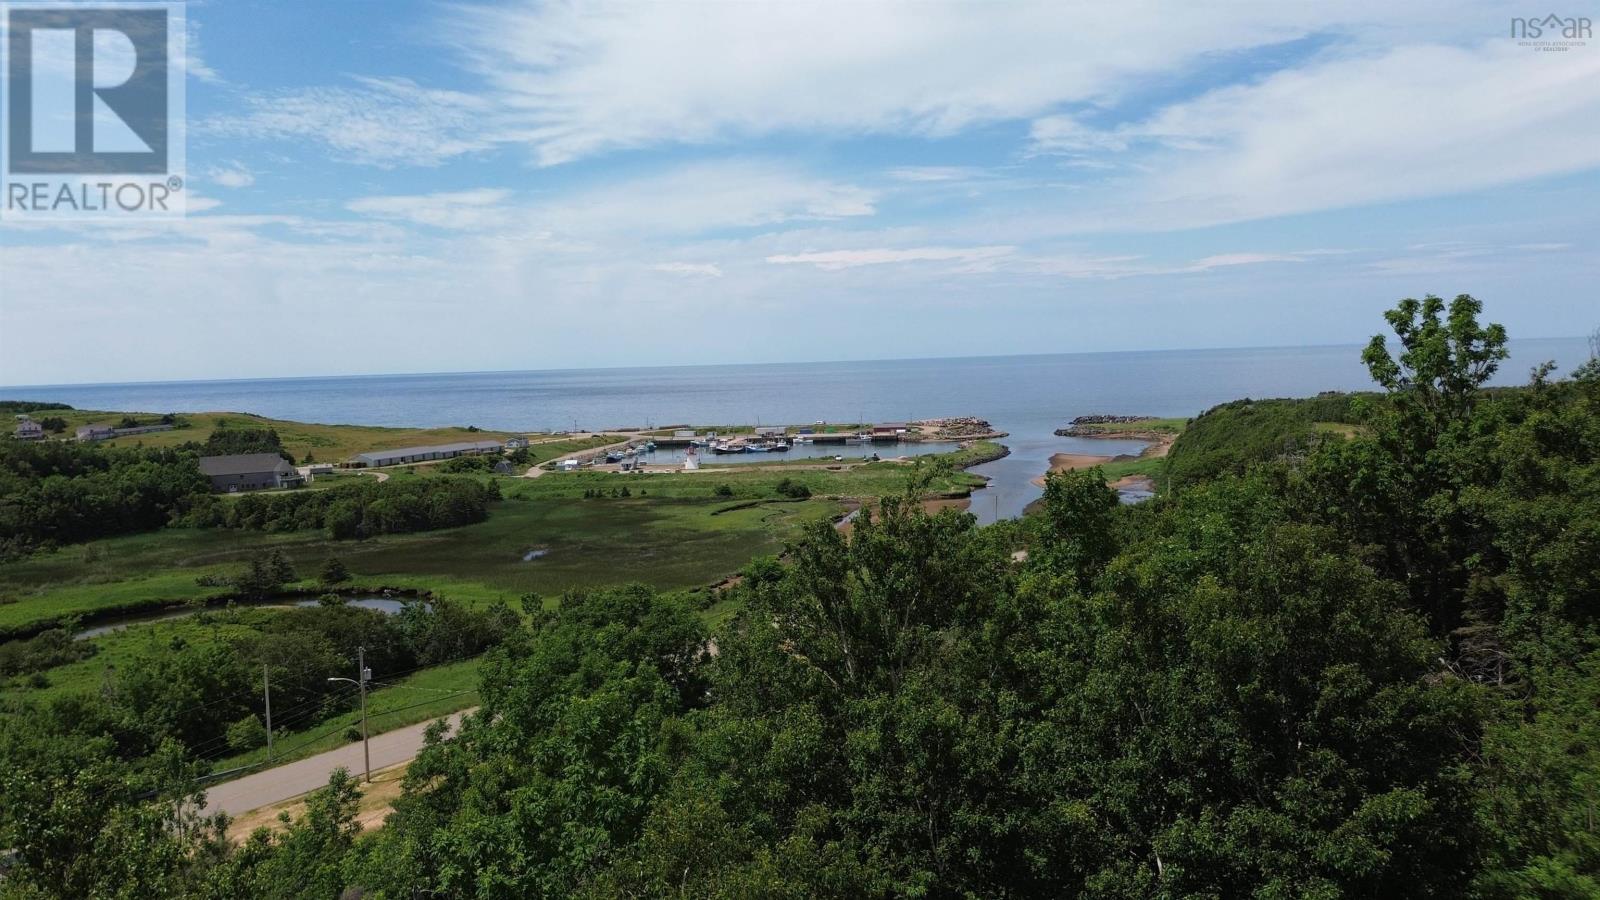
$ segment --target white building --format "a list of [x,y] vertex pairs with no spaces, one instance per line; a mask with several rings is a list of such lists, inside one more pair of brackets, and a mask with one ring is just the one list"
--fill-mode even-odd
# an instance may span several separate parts
[[357,454],[352,461],[361,467],[379,467],[440,460],[467,455],[477,455],[502,452],[504,445],[497,441],[485,440],[426,446],[410,447]]

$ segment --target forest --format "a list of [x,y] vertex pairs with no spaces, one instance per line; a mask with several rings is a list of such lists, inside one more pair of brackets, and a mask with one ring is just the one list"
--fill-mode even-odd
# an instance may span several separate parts
[[[194,803],[197,746],[243,710],[228,709],[201,728],[161,711],[206,703],[138,699],[181,678],[156,662],[101,692],[13,710],[0,740],[0,846],[10,848],[1,897],[1081,897],[1085,898],[1600,897],[1600,358],[1566,374],[1541,365],[1516,389],[1485,389],[1506,356],[1506,334],[1464,296],[1401,301],[1362,356],[1378,390],[1362,397],[1232,404],[1201,416],[1172,449],[1173,484],[1150,502],[1123,507],[1096,470],[1051,475],[1039,514],[982,528],[960,511],[924,512],[916,486],[861,513],[848,534],[817,521],[780,556],[752,562],[729,592],[739,612],[713,632],[688,599],[635,586],[577,592],[482,625],[481,707],[450,740],[435,738],[412,765],[388,824],[369,833],[354,822],[359,785],[340,772],[292,825],[231,845],[221,820]],[[283,637],[313,646],[343,612],[334,610]],[[394,653],[421,653],[402,623],[367,625],[395,630]]]

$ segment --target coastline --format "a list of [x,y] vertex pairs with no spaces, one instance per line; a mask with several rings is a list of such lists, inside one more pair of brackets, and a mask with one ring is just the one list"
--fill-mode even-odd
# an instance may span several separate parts
[[[1093,468],[1110,463],[1165,458],[1176,439],[1176,434],[1153,430],[1125,431],[1061,429],[1056,434],[1071,432],[1070,436],[1093,439],[1147,440],[1145,448],[1138,454],[1100,455],[1092,454],[1058,453],[1050,457],[1050,465],[1046,473],[1033,479],[1031,483],[1042,488],[1050,474]],[[1154,491],[1155,481],[1148,475],[1125,475],[1107,484],[1116,490],[1133,489]]]

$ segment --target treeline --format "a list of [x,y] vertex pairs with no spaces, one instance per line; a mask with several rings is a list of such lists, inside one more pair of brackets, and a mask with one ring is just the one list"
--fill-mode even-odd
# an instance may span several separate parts
[[73,410],[72,406],[63,403],[17,400],[0,400],[0,414],[23,414],[41,411],[58,411]]
[[0,441],[0,558],[13,557],[40,549],[108,536],[160,528],[177,519],[208,494],[211,485],[198,469],[192,454],[169,450],[118,449],[62,441]]
[[782,558],[753,563],[726,599],[740,611],[713,635],[695,607],[640,587],[576,593],[509,634],[483,665],[480,709],[451,741],[433,740],[413,764],[384,829],[358,840],[355,786],[339,774],[282,835],[259,832],[236,851],[187,804],[181,747],[126,764],[114,727],[89,721],[66,742],[49,730],[73,709],[63,704],[34,709],[0,740],[0,845],[17,848],[6,886],[47,896],[107,893],[198,897],[481,896],[574,897],[1288,897],[1583,898],[1600,896],[1600,829],[1594,792],[1600,761],[1600,360],[1559,381],[1543,370],[1526,389],[1487,395],[1480,387],[1504,357],[1504,332],[1478,323],[1476,300],[1404,302],[1391,314],[1401,353],[1375,342],[1364,358],[1385,395],[1350,434],[1229,466],[1143,505],[1122,507],[1098,470],[1051,476],[1039,516],[980,529],[965,512],[923,513],[914,492],[862,511],[849,535],[815,522]]
[[485,520],[489,504],[500,497],[497,485],[464,478],[433,478],[409,482],[363,482],[325,490],[280,494],[254,494],[225,499],[212,494],[210,481],[198,470],[197,455],[249,452],[278,452],[287,458],[273,429],[218,429],[203,443],[189,443],[178,449],[118,448],[64,441],[0,441],[0,560],[73,543],[176,525],[271,531],[326,529],[334,538],[355,538],[451,527]]
[[274,532],[325,529],[332,538],[363,538],[384,534],[413,532],[460,526],[486,520],[490,503],[500,498],[498,486],[491,481],[454,477],[433,477],[415,480],[378,482],[375,478],[322,490],[270,494],[258,493],[231,498],[209,497],[196,502],[183,521],[187,525]]

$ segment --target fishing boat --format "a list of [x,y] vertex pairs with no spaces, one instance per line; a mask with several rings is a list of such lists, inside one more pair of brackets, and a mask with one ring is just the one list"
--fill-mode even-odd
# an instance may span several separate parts
[[790,448],[790,444],[784,441],[780,440],[772,443],[768,450],[771,452],[787,452]]

